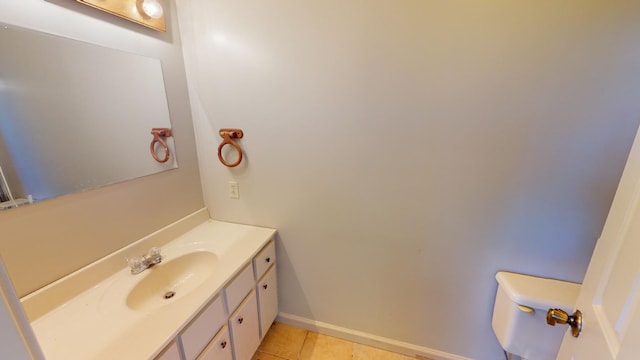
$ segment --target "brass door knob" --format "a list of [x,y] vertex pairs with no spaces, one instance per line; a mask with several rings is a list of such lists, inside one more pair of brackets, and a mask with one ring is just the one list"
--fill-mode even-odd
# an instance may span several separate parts
[[567,324],[571,327],[572,331],[572,335],[577,338],[580,334],[582,330],[582,314],[580,310],[576,310],[574,314],[570,315],[566,312],[560,309],[549,309],[547,313],[547,324],[553,326],[557,323],[562,324]]

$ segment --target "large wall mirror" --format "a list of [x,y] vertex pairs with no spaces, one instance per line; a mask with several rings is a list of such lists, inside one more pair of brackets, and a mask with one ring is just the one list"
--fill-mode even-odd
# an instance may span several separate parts
[[[152,157],[150,146],[153,139],[152,128],[171,128],[169,112],[160,60],[0,23],[0,131],[0,210],[14,207],[16,202],[10,202],[9,195],[20,203],[35,202],[177,168],[175,147],[171,136],[165,139],[170,155],[168,162],[160,163]],[[165,150],[161,145],[156,152],[164,159]]]

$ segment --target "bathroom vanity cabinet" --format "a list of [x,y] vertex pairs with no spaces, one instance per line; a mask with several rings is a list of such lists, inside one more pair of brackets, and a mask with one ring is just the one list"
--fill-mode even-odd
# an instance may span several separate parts
[[223,289],[179,334],[155,359],[159,360],[250,360],[264,336],[275,319],[278,307],[274,241],[270,240],[258,254],[233,278],[226,283]]
[[[102,360],[129,360],[150,359],[173,360],[250,360],[278,313],[276,271],[275,230],[271,229],[209,220],[205,220],[176,238],[174,228],[168,227],[165,234],[154,234],[91,265],[21,300],[28,316],[39,344],[47,360],[85,359]],[[160,246],[163,258],[162,262],[134,276],[128,268],[122,268],[123,258],[145,252],[153,246]],[[113,272],[104,271],[114,267],[120,269]],[[157,240],[158,235],[164,237],[163,242]]]

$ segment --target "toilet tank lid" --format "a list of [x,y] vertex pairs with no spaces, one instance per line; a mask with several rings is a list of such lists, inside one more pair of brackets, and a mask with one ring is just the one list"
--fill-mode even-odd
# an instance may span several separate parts
[[566,311],[572,311],[575,305],[582,284],[565,281],[538,277],[533,276],[501,271],[496,274],[496,279],[505,292],[514,303],[545,311],[550,308],[560,308]]

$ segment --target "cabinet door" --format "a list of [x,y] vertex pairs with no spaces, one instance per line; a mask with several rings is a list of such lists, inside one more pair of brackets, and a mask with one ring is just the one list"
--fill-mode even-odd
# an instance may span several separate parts
[[258,282],[257,287],[259,309],[260,327],[260,337],[262,340],[278,314],[278,299],[277,295],[278,293],[276,275],[276,268],[275,263],[266,273],[262,279]]
[[260,342],[259,334],[258,311],[255,291],[251,290],[249,294],[233,314],[229,321],[232,337],[232,344],[235,360],[250,360],[257,349]]
[[177,343],[173,341],[154,359],[157,360],[181,360],[180,352],[178,348]]
[[208,345],[202,353],[198,356],[197,360],[233,360],[231,343],[227,326],[224,326],[220,331]]

